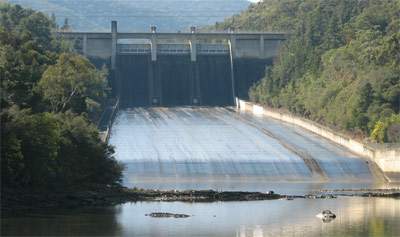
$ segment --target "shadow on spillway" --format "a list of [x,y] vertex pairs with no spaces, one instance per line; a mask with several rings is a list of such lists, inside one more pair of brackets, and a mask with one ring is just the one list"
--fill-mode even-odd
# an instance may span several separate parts
[[151,108],[138,108],[120,111],[114,123],[109,143],[115,147],[116,159],[126,164],[124,184],[132,187],[139,183],[217,182],[229,180],[246,181],[289,181],[312,182],[371,182],[374,178],[369,166],[366,161],[346,149],[301,128],[280,122],[269,118],[240,113],[228,108],[218,107],[176,107],[170,108],[155,107]]

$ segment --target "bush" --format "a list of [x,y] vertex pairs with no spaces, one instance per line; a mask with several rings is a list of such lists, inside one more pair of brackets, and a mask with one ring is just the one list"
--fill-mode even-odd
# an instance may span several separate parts
[[2,138],[1,149],[2,179],[3,185],[37,189],[49,188],[76,187],[95,185],[120,185],[122,166],[113,158],[113,148],[101,141],[97,129],[86,118],[69,113],[65,114],[41,113],[32,114],[29,110],[20,110],[13,108],[2,115]]
[[394,115],[393,113],[393,115],[377,122],[376,123],[373,130],[371,134],[371,137],[374,141],[382,143],[387,142],[391,143],[395,143],[400,142],[400,115]]

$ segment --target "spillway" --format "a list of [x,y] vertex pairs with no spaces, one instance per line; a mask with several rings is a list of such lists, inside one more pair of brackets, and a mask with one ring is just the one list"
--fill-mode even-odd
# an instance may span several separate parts
[[[120,108],[144,107],[153,105],[164,106],[180,106],[195,105],[218,106],[229,106],[233,105],[232,87],[232,80],[234,80],[235,94],[240,98],[247,99],[249,88],[257,82],[265,74],[265,70],[268,65],[272,65],[272,59],[235,59],[233,68],[234,72],[234,77],[231,76],[231,68],[229,55],[198,55],[196,62],[191,62],[189,55],[160,55],[156,62],[152,62],[150,55],[119,55],[117,58],[118,66],[117,75],[119,85],[114,85],[114,88],[119,88]],[[153,97],[157,99],[157,103],[152,101]],[[192,100],[197,99],[196,103]]]
[[115,147],[116,159],[126,164],[124,184],[128,186],[139,186],[144,183],[157,184],[163,183],[176,184],[183,182],[217,182],[229,180],[251,180],[255,182],[293,182],[368,182],[373,180],[373,175],[367,162],[349,151],[304,129],[265,117],[256,117],[252,115],[238,112],[231,108],[217,107],[151,107],[147,108],[136,108],[120,111],[114,123],[109,143]]

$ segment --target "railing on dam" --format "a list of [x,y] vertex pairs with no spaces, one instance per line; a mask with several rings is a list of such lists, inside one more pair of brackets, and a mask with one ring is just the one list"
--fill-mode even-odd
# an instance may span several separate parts
[[[268,60],[273,58],[278,54],[278,50],[282,42],[286,40],[288,36],[286,33],[278,32],[196,32],[196,28],[192,27],[190,32],[176,32],[160,33],[156,31],[156,27],[152,27],[151,32],[118,32],[117,27],[117,22],[113,21],[111,25],[111,32],[59,32],[59,36],[65,39],[74,40],[74,47],[75,51],[96,60],[110,61],[111,69],[115,69],[115,65],[117,54],[151,54],[151,61],[157,61],[157,54],[167,54],[176,55],[189,53],[193,62],[197,60],[196,55],[200,54],[207,55],[226,54],[230,53],[233,59],[259,59]],[[124,43],[120,44],[120,40],[126,40],[137,41],[133,45]]]
[[189,55],[191,51],[190,49],[190,45],[186,44],[158,44],[157,47],[157,54],[166,55],[174,55],[185,54]]
[[229,49],[229,45],[225,44],[198,44],[197,46],[197,50],[198,54],[204,54],[208,55],[217,54],[228,54],[230,53]]
[[151,45],[147,44],[118,44],[117,46],[117,50],[118,54],[132,54],[136,55],[145,54],[150,54],[151,52]]
[[[119,43],[117,46],[117,54],[129,54],[136,55],[151,54],[151,44],[135,44]],[[225,44],[196,44],[197,54],[202,55],[227,55],[230,53],[229,49],[229,45]],[[172,55],[176,55],[183,54],[188,55],[191,53],[190,44],[158,44],[157,49],[157,54]]]

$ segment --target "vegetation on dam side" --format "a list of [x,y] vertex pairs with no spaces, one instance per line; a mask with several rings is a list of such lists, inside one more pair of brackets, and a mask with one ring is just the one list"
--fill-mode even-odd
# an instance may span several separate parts
[[6,4],[0,4],[0,65],[1,87],[1,175],[2,203],[5,198],[3,194],[4,189],[21,190],[25,192],[45,192],[49,190],[77,189],[86,190],[92,187],[119,186],[122,168],[113,157],[113,148],[100,140],[94,121],[98,119],[102,104],[107,95],[106,71],[97,70],[87,59],[70,52],[68,44],[55,38],[53,33],[55,24],[41,13]]
[[289,40],[283,45],[279,56],[272,67],[267,68],[265,77],[257,84],[252,87],[249,93],[253,101],[277,108],[282,108],[336,129],[348,131],[359,137],[369,137],[376,142],[400,142],[400,1],[389,0],[265,0],[252,6],[246,11],[213,26],[220,31],[232,28],[238,30],[283,31],[291,33]]

